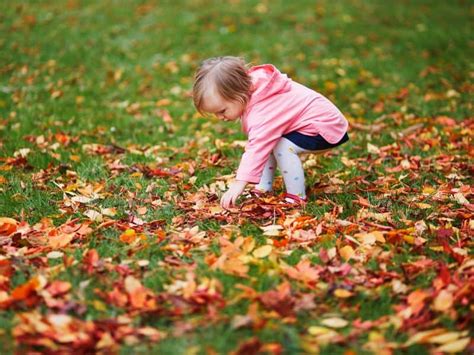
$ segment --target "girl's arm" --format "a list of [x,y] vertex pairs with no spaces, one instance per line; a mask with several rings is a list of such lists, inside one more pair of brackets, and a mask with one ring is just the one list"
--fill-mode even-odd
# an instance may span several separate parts
[[226,209],[234,205],[237,199],[242,193],[246,187],[247,183],[248,182],[240,180],[236,180],[231,183],[231,184],[229,188],[226,192],[222,197],[221,200],[221,206]]

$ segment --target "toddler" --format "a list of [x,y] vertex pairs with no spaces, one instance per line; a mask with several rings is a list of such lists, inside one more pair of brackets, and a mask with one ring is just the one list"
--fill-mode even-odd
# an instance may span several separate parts
[[263,193],[272,191],[273,180],[277,164],[281,172],[286,188],[285,200],[290,203],[301,204],[306,203],[305,182],[304,173],[299,154],[309,152],[313,153],[328,150],[347,141],[348,122],[335,105],[322,95],[290,79],[273,65],[267,64],[252,67],[248,70],[246,63],[240,58],[228,56],[206,59],[196,71],[193,89],[194,104],[200,113],[212,113],[225,122],[241,119],[243,131],[249,136],[235,179],[221,199],[221,206],[227,209],[234,204],[248,183],[257,184],[254,191]]

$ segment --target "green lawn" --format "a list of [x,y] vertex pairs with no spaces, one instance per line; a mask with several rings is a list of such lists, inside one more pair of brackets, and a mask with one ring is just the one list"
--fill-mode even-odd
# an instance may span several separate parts
[[[0,218],[0,340],[6,353],[75,351],[115,353],[211,354],[284,353],[363,354],[473,351],[473,285],[472,199],[473,69],[472,5],[467,1],[292,1],[91,1],[5,1],[0,4]],[[276,195],[259,200],[243,197],[239,209],[224,213],[218,206],[219,197],[238,165],[244,139],[238,124],[197,116],[190,97],[193,72],[204,58],[221,55],[240,55],[253,64],[271,63],[294,79],[331,98],[350,121],[350,142],[324,155],[305,157],[309,202],[305,209],[293,209],[278,203],[283,181],[278,177]],[[281,230],[264,231],[263,226],[280,224]]]

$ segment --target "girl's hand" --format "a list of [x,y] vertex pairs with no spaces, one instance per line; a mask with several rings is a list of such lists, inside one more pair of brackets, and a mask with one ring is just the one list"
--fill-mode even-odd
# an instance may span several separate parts
[[242,193],[245,188],[247,184],[247,182],[239,180],[235,180],[230,186],[228,190],[226,192],[222,197],[220,203],[223,208],[227,209],[232,206],[234,206],[237,199]]

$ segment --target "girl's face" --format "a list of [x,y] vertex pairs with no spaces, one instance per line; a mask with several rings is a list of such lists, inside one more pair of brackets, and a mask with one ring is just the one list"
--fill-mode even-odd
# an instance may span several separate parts
[[240,102],[236,101],[229,101],[223,98],[217,94],[212,95],[205,95],[203,102],[203,111],[214,114],[221,120],[228,121],[232,121],[236,120],[240,118],[246,106]]

